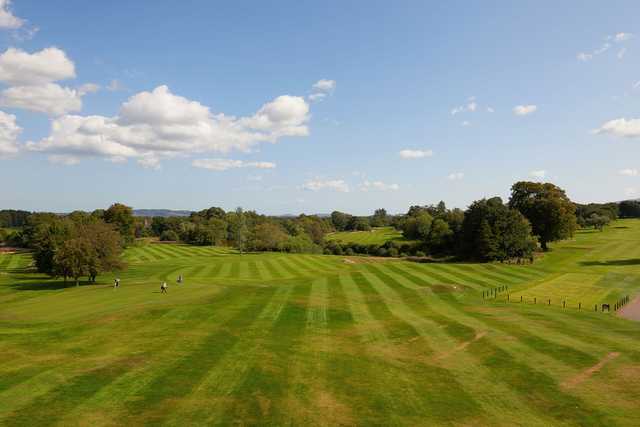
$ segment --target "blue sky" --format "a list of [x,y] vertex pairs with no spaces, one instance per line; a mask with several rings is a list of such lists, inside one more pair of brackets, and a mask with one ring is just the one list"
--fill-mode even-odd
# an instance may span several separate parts
[[640,4],[636,1],[435,2],[413,1],[312,2],[112,1],[108,2],[0,0],[0,204],[0,208],[63,211],[104,207],[117,200],[138,208],[200,209],[216,205],[230,210],[238,206],[268,214],[329,212],[336,209],[364,215],[381,206],[392,212],[405,212],[410,205],[444,202],[463,208],[475,199],[497,195],[507,198],[511,183],[524,179],[554,181],[578,202],[620,200],[640,195]]

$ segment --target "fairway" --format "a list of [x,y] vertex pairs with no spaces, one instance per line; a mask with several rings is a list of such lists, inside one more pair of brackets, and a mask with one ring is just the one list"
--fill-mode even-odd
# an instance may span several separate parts
[[409,241],[404,238],[401,232],[392,227],[377,227],[367,231],[355,231],[335,232],[327,235],[327,240],[332,240],[344,243],[354,243],[366,245],[382,245],[389,241],[396,241],[402,243],[408,243]]
[[[33,272],[30,254],[0,255],[0,425],[15,426],[49,425],[69,426],[162,425],[337,425],[636,426],[640,424],[640,324],[593,310],[593,304],[610,303],[640,291],[640,220],[619,220],[603,232],[579,231],[574,239],[557,244],[533,265],[453,263],[419,264],[396,260],[331,256],[266,253],[241,255],[226,248],[155,244],[129,248],[124,255],[130,267],[120,275],[121,289],[112,288],[113,275],[99,276],[98,284],[75,287]],[[482,292],[501,286],[509,286],[510,303],[503,292],[495,300],[483,300]],[[168,295],[159,293],[162,280],[169,282]],[[385,228],[365,235],[389,235]],[[177,276],[184,276],[185,284],[176,285]]]

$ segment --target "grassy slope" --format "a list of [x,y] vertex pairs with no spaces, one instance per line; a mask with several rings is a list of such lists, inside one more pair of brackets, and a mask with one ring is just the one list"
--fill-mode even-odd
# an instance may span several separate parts
[[[532,266],[461,264],[414,264],[402,262],[347,264],[339,257],[269,254],[239,256],[222,249],[166,245],[152,245],[127,251],[130,269],[121,275],[122,288],[114,291],[109,285],[111,276],[102,277],[102,285],[68,288],[31,272],[29,255],[0,255],[0,425],[202,425],[219,424],[324,425],[348,424],[373,425],[640,425],[640,325],[606,314],[558,306],[559,298],[570,296],[592,302],[613,302],[618,295],[640,291],[640,221],[620,221],[603,233],[582,232],[572,241],[554,245],[554,251]],[[557,297],[553,306],[483,301],[481,291],[506,284],[513,295]],[[590,377],[580,375],[612,352],[620,353]],[[161,279],[170,282],[169,295],[158,293]],[[172,284],[180,273],[187,279],[183,286]]]
[[368,245],[371,244],[381,245],[392,240],[402,242],[408,242],[403,237],[401,232],[392,227],[377,227],[379,228],[374,228],[370,231],[360,231],[338,232],[332,233],[327,236],[327,240],[333,240],[345,243],[355,243]]

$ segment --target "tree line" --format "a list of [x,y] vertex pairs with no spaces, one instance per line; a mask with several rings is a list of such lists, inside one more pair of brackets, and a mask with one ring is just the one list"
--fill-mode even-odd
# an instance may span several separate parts
[[[55,277],[78,279],[85,276],[92,280],[100,273],[124,267],[120,255],[124,247],[134,244],[139,238],[155,238],[162,241],[208,246],[232,246],[240,251],[276,251],[294,253],[321,253],[339,255],[365,254],[379,256],[447,257],[482,261],[531,260],[536,249],[547,250],[549,243],[572,236],[578,226],[600,229],[619,217],[640,217],[640,201],[582,205],[573,203],[562,189],[550,183],[523,182],[513,184],[508,202],[496,197],[474,201],[466,210],[450,209],[442,202],[435,205],[411,206],[406,214],[392,215],[379,208],[371,216],[357,216],[335,210],[329,216],[301,215],[294,217],[267,216],[239,208],[233,211],[213,207],[192,213],[187,217],[134,217],[130,207],[117,203],[108,208],[87,212],[77,211],[64,215],[8,210],[0,211],[0,227],[19,227],[21,231],[13,232],[9,238],[0,233],[0,241],[33,249],[37,270]],[[327,238],[327,234],[338,231],[365,231],[391,225],[402,232],[405,241],[390,241],[377,245],[340,242]]]

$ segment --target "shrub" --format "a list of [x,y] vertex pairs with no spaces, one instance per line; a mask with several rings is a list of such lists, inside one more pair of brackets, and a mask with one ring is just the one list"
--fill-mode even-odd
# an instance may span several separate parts
[[354,252],[352,248],[350,247],[348,247],[344,253],[345,255],[350,256],[354,255]]
[[161,241],[175,241],[179,240],[178,237],[177,233],[172,230],[166,230],[161,233],[160,238]]
[[385,248],[381,247],[380,247],[377,252],[377,255],[381,257],[385,257],[388,256],[388,252]]
[[398,257],[398,255],[399,253],[397,248],[393,247],[388,250],[388,255],[391,257]]
[[424,257],[427,255],[422,251],[416,251],[415,256],[420,257]]

